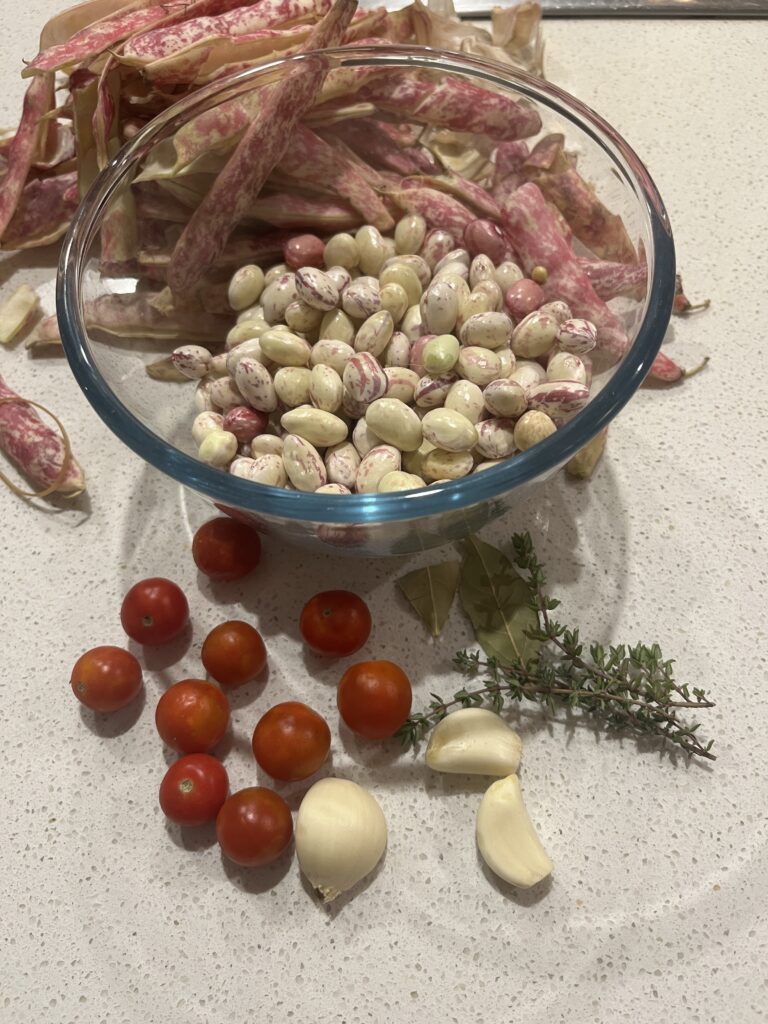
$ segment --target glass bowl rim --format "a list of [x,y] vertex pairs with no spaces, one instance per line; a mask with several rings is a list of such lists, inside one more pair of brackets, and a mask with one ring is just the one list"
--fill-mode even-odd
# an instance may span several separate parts
[[[527,73],[498,62],[428,47],[389,44],[381,46],[342,47],[285,57],[229,75],[197,90],[154,118],[127,143],[97,177],[76,212],[61,249],[56,286],[57,313],[63,346],[74,376],[98,415],[123,443],[150,464],[215,501],[246,511],[295,521],[341,525],[420,519],[484,503],[555,470],[598,434],[627,403],[646,376],[658,352],[669,320],[674,296],[675,253],[671,227],[661,198],[643,162],[617,131],[596,112],[564,90]],[[127,409],[102,376],[90,352],[80,296],[80,284],[86,258],[103,210],[131,167],[161,132],[221,95],[236,96],[249,91],[251,83],[281,68],[319,60],[337,67],[371,64],[417,67],[474,76],[515,90],[551,109],[586,133],[607,153],[632,188],[649,218],[652,248],[645,256],[651,273],[639,331],[609,383],[576,416],[545,441],[481,473],[411,491],[347,496],[321,495],[258,485],[204,464],[165,441]]]

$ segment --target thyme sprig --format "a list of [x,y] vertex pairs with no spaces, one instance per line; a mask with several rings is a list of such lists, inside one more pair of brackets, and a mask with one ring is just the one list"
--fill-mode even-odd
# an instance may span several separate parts
[[711,740],[705,743],[698,737],[699,723],[685,721],[682,712],[714,707],[703,689],[676,683],[672,660],[665,660],[658,643],[608,646],[592,643],[587,652],[577,629],[569,629],[549,614],[561,604],[546,593],[546,577],[528,532],[512,537],[513,561],[522,572],[530,588],[530,606],[537,613],[538,625],[525,634],[540,644],[537,655],[525,661],[519,659],[502,665],[496,657],[482,658],[480,652],[464,650],[456,654],[454,664],[469,679],[480,678],[481,685],[475,689],[461,688],[449,700],[433,693],[427,711],[412,714],[398,733],[405,746],[416,745],[447,713],[458,708],[484,706],[498,712],[508,704],[530,701],[540,704],[553,714],[560,708],[577,709],[600,720],[606,728],[659,738],[679,747],[687,755],[715,761]]

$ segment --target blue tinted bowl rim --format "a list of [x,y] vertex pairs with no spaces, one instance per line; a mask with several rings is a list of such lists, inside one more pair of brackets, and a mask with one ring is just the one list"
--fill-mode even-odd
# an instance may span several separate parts
[[[201,89],[158,116],[125,145],[95,181],[80,206],[62,245],[57,280],[57,310],[62,342],[75,378],[98,415],[123,443],[151,465],[215,501],[263,515],[301,522],[340,524],[384,523],[437,516],[493,500],[558,468],[604,428],[626,404],[647,375],[658,352],[671,315],[675,283],[675,251],[670,225],[662,200],[644,164],[619,134],[598,114],[560,88],[499,63],[430,48],[388,45],[333,49],[281,59],[237,73]],[[155,136],[187,118],[189,112],[226,91],[231,95],[248,91],[251,84],[285,66],[319,60],[338,66],[367,64],[432,68],[513,86],[519,93],[547,107],[591,137],[612,158],[617,171],[635,192],[650,221],[651,251],[645,254],[651,274],[643,318],[637,336],[611,380],[581,412],[545,441],[484,472],[416,491],[339,497],[299,492],[257,485],[208,466],[175,448],[148,428],[123,405],[100,374],[89,350],[80,294],[83,269],[104,208],[138,158],[145,153]]]

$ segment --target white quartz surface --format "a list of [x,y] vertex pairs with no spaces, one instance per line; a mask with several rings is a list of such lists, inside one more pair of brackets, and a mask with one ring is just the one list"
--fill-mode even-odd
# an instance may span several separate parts
[[[688,295],[713,299],[711,311],[673,325],[666,350],[686,366],[712,356],[708,370],[679,388],[640,392],[611,430],[608,452],[592,485],[573,487],[558,478],[484,535],[500,542],[516,527],[532,530],[569,620],[602,641],[658,640],[684,679],[710,690],[718,705],[704,720],[719,757],[713,768],[687,764],[584,729],[525,718],[523,787],[530,810],[556,866],[552,883],[531,895],[514,893],[480,868],[472,829],[483,780],[443,779],[389,747],[365,747],[337,729],[334,685],[343,668],[302,655],[295,622],[303,601],[331,580],[364,593],[376,617],[369,655],[400,661],[414,680],[416,705],[460,685],[449,658],[469,637],[457,609],[435,645],[396,598],[392,580],[417,561],[334,562],[268,542],[260,571],[245,584],[213,590],[194,573],[187,541],[208,510],[125,449],[100,423],[59,357],[30,358],[20,347],[0,351],[0,371],[18,391],[49,403],[65,421],[89,479],[90,501],[32,509],[0,490],[4,527],[0,620],[3,644],[0,790],[0,1020],[21,1024],[251,1024],[256,1021],[340,1024],[431,1022],[549,1024],[759,1024],[768,1015],[768,930],[766,588],[766,471],[765,364],[766,196],[764,165],[768,96],[766,21],[548,21],[548,72],[611,121],[645,159],[667,204]],[[249,687],[234,699],[234,738],[226,758],[234,789],[258,779],[247,741],[257,716],[271,704],[295,696],[327,714],[334,730],[333,770],[371,786],[388,816],[391,837],[384,865],[370,883],[331,913],[316,905],[289,857],[264,872],[242,871],[223,863],[208,831],[186,837],[164,823],[155,794],[166,763],[153,723],[153,704],[166,683],[199,672],[200,641],[217,620],[251,616],[267,638],[271,669],[265,688]],[[123,642],[118,615],[121,594],[146,575],[168,575],[186,588],[192,608],[194,635],[188,650],[152,656],[142,709],[104,719],[80,712],[67,683],[74,658],[94,644]],[[0,40],[0,124],[14,125],[22,96],[21,59],[34,57],[40,24],[61,6],[59,0],[26,0],[5,23]],[[54,256],[0,256],[2,295],[23,280],[51,282]]]

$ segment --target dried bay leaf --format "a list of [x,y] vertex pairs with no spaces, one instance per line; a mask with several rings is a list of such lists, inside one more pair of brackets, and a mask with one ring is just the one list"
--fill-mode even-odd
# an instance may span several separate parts
[[396,585],[428,627],[434,637],[439,635],[449,614],[459,581],[460,565],[459,561],[450,561],[421,568],[409,573],[396,581]]
[[188,382],[189,378],[185,377],[176,367],[173,363],[170,357],[165,357],[153,362],[145,365],[145,370],[149,377],[156,380],[170,382]]
[[476,638],[486,655],[506,664],[530,660],[538,651],[541,642],[529,638],[525,632],[538,627],[538,615],[529,605],[532,595],[528,584],[517,572],[502,551],[474,537],[469,537],[464,546],[465,556],[461,566],[459,593],[462,606],[472,623]]

